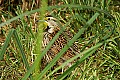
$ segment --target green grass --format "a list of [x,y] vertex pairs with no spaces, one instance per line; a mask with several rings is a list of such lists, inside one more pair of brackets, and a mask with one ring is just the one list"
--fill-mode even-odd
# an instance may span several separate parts
[[[109,0],[108,1],[102,0],[96,0],[98,1],[92,0],[70,0],[72,1],[66,0],[61,0],[52,2],[57,4],[54,6],[47,6],[46,3],[42,3],[47,7],[40,7],[40,9],[34,9],[38,7],[31,7],[30,11],[23,11],[21,6],[16,7],[16,13],[14,14],[18,15],[14,17],[13,18],[11,13],[5,13],[5,11],[0,13],[6,20],[6,22],[2,22],[0,25],[2,31],[0,35],[5,35],[6,38],[4,42],[4,45],[0,45],[0,77],[1,80],[11,79],[18,80],[20,79],[25,80],[29,78],[30,78],[30,80],[36,79],[41,80],[41,79],[50,80],[64,80],[62,79],[69,80],[91,80],[95,79],[99,80],[119,80],[120,78],[120,60],[119,62],[120,56],[120,13],[117,11],[113,9],[113,11],[111,8],[113,4],[113,1]],[[38,26],[35,22],[34,20],[39,19],[43,19],[45,15],[46,12],[50,12],[53,17],[57,18],[61,29],[54,37],[47,46],[41,53],[41,51],[40,46],[41,48],[42,34],[43,32],[41,26],[37,27]],[[50,48],[54,42],[59,36],[61,34],[62,34],[66,27],[69,27],[72,32],[75,35],[71,38],[73,39],[68,39],[67,38],[68,42],[64,47],[43,70],[39,71],[40,64],[39,63],[40,61],[46,53]],[[72,46],[74,42],[77,42],[80,46],[80,54],[79,54],[68,60],[60,66],[55,69],[56,70],[51,70],[51,67],[53,67],[57,60]],[[64,66],[70,62],[80,57],[73,65],[60,75],[58,76],[54,76],[54,75],[59,69],[64,68]],[[63,5],[57,5],[58,1],[63,1]],[[38,13],[36,17],[36,12],[40,12],[40,18],[38,18],[37,19]],[[15,29],[13,29],[13,22],[15,25]],[[32,6],[34,5],[34,2],[31,2]],[[10,7],[9,5],[8,10],[10,12]],[[39,23],[40,26],[43,23]],[[34,27],[35,29],[32,28]]]

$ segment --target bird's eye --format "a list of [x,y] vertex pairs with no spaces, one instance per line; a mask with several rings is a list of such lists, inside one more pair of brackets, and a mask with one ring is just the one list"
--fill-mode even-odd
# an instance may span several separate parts
[[50,18],[47,19],[50,20]]

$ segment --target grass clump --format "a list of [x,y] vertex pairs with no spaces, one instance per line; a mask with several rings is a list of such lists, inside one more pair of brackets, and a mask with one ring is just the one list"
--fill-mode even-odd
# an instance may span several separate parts
[[[48,0],[48,6],[47,8],[47,3],[42,3],[46,0],[42,0],[40,4],[40,1],[36,2],[33,0],[31,3],[30,0],[26,3],[27,2],[21,0],[16,6],[12,11],[12,5],[6,6],[8,7],[3,7],[0,13],[2,17],[0,21],[1,21],[0,28],[1,32],[0,33],[1,38],[0,45],[0,75],[1,75],[0,79],[4,80],[9,79],[13,79],[15,80],[20,79],[25,80],[29,78],[31,79],[31,80],[35,78],[36,80],[45,79],[58,79],[56,80],[63,79],[69,80],[73,79],[77,79],[81,80],[88,79],[106,79],[104,80],[113,79],[120,79],[120,61],[119,63],[120,55],[120,15],[119,10],[120,6],[119,5],[114,3],[114,1],[108,0],[110,1],[98,0],[86,0],[88,1],[82,0],[60,0],[56,1],[52,0]],[[43,33],[43,23],[36,24],[36,21],[39,20],[39,19],[43,20],[46,14],[49,14],[58,19],[58,23],[62,23],[60,26],[64,28],[69,27],[71,32],[74,34],[72,38],[67,40],[69,41],[68,42],[46,67],[43,70],[39,71],[40,64],[38,64],[43,57],[50,48],[57,38],[62,34],[64,29],[59,31],[54,37],[43,51],[41,49],[42,45],[41,45]],[[56,69],[52,70],[51,69],[56,63],[59,58],[72,46],[74,42],[78,43],[80,47],[79,54],[75,56],[68,60],[60,66],[59,65]],[[64,68],[64,66],[75,59],[77,59],[77,60],[74,64],[61,74],[57,76],[53,75],[57,73],[59,69]],[[8,1],[10,5],[10,3],[14,3],[14,0],[13,1],[13,2]],[[39,10],[38,5],[42,5]],[[30,5],[27,5],[28,2]],[[40,18],[39,17],[38,15],[40,15]],[[52,3],[49,2],[52,1]],[[7,4],[7,2],[4,3]],[[30,7],[31,4],[32,7]],[[37,4],[36,6],[34,5]]]

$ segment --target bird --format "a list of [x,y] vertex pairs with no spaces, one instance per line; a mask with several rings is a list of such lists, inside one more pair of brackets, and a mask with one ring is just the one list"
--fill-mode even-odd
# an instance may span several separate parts
[[[71,31],[69,27],[66,27],[65,31],[61,34],[60,34],[58,38],[53,44],[49,50],[47,52],[43,58],[41,64],[42,62],[42,69],[44,69],[47,64],[49,64],[52,60],[62,49],[67,43],[69,39],[71,39],[74,35]],[[45,23],[47,24],[46,29],[45,27],[43,35],[43,39],[42,44],[44,50],[46,47],[53,38],[60,30],[61,29],[60,26],[59,26],[56,18],[47,16],[45,19]],[[73,46],[72,46],[64,53],[62,57],[58,60],[53,68],[54,69],[59,66],[67,60],[73,57],[77,54],[79,54],[79,45],[76,43],[74,43]],[[68,64],[65,69],[66,69],[71,66],[73,62],[72,62]]]

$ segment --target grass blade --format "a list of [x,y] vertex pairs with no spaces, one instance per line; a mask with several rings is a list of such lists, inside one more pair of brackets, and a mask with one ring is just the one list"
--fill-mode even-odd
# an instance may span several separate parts
[[[14,36],[16,40],[16,42],[20,51],[20,52],[22,56],[23,63],[24,63],[27,70],[29,69],[29,65],[26,57],[24,51],[22,47],[22,45],[20,41],[19,37],[16,31],[14,31]],[[32,76],[30,76],[30,79],[32,80]]]
[[103,13],[113,19],[115,18],[107,11],[94,7],[83,5],[74,5],[68,4],[66,5],[56,6],[52,6],[48,8],[49,10],[57,8],[62,8],[67,7],[72,8],[83,9],[87,9],[99,12],[99,13]]
[[55,80],[62,80],[73,70],[81,63],[92,54],[99,48],[97,47],[99,47],[104,43],[100,43],[92,47],[86,51],[85,50],[82,54],[84,53],[84,56],[82,57],[74,64],[61,75]]
[[18,16],[12,18],[3,23],[0,24],[0,27],[5,26],[3,25],[9,24],[13,21],[14,21],[20,18],[25,16],[26,15],[27,15],[40,11],[40,9],[35,9],[37,10],[28,11]]
[[[84,61],[84,57],[85,59],[92,54],[91,51],[95,49],[95,51],[92,52],[95,52],[99,46],[100,47],[102,45],[102,43],[98,45],[98,44],[92,47],[87,50],[84,51],[83,52],[71,58],[72,58],[66,61],[65,63],[63,63],[62,65],[56,68],[56,69],[51,72],[47,77],[51,76],[52,74],[61,68],[63,67],[70,62],[78,58],[78,57],[81,57],[82,61]],[[83,57],[80,56],[85,55]],[[95,49],[96,48],[96,49]],[[85,58],[86,57],[86,58]],[[83,58],[83,59],[82,59]]]
[[11,30],[10,30],[8,35],[7,36],[3,46],[1,51],[0,54],[0,60],[4,59],[3,58],[3,56],[7,48],[11,38],[14,32],[14,29],[13,29]]

